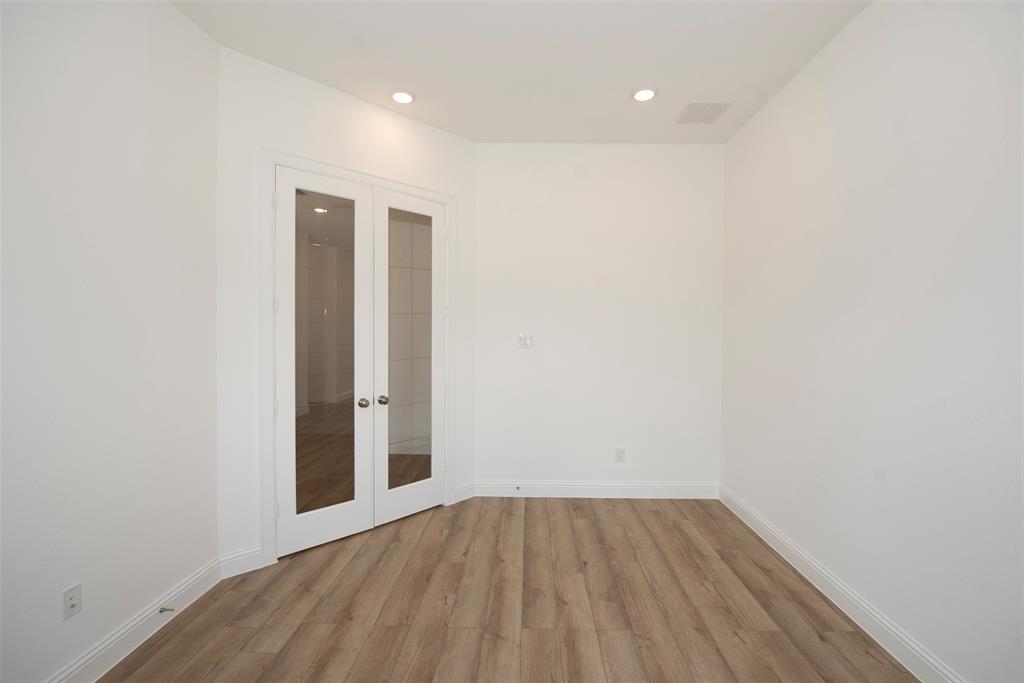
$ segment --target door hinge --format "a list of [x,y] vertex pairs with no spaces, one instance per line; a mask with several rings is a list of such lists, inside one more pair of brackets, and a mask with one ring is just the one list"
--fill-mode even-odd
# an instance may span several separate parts
[[279,412],[279,402],[275,397],[274,404],[274,415],[277,416]]
[[278,314],[279,310],[279,298],[275,296],[273,300],[273,312]]
[[279,518],[280,510],[279,502],[275,500],[275,518]]
[[278,204],[279,202],[278,198],[278,194],[279,193],[275,192],[272,195],[272,204],[273,208],[278,208]]

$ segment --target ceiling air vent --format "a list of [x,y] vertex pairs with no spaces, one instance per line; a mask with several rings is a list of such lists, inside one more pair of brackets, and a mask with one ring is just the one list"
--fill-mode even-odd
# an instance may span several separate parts
[[696,102],[689,104],[678,119],[678,123],[683,124],[708,124],[715,123],[728,108],[731,103],[702,103]]

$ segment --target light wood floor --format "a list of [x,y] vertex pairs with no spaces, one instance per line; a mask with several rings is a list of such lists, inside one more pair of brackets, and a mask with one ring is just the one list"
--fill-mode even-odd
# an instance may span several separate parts
[[221,582],[111,671],[103,681],[587,681],[911,681],[915,679],[717,501],[684,501],[475,498],[453,506],[435,509],[280,560],[279,564]]

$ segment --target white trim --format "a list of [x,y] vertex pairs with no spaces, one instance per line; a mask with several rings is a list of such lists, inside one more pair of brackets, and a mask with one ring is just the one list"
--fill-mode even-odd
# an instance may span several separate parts
[[966,680],[831,571],[735,494],[724,487],[720,487],[720,500],[781,555],[810,582],[820,590],[867,633],[922,681],[941,683],[964,683]]
[[222,580],[244,573],[268,566],[263,557],[263,549],[260,545],[232,552],[221,557],[219,563],[220,570],[219,575]]
[[452,495],[450,500],[446,501],[446,505],[450,505],[458,503],[473,497],[475,497],[475,485],[471,483],[455,487],[452,490]]
[[[160,629],[223,579],[260,568],[265,565],[262,547],[255,546],[227,554],[207,563],[128,620],[106,637],[46,680],[46,683],[61,683],[65,681],[95,681],[106,673]],[[175,611],[159,613],[160,607],[171,607]]]
[[[105,638],[46,680],[46,683],[56,683],[66,681],[94,681],[103,675],[194,601],[219,582],[221,562],[216,559],[207,563],[127,621]],[[159,613],[159,609],[166,606],[172,607],[176,611]]]
[[510,496],[533,497],[630,498],[695,499],[714,499],[718,497],[718,485],[713,483],[680,482],[562,481],[527,481],[476,481],[472,487],[474,496],[489,497],[506,497]]

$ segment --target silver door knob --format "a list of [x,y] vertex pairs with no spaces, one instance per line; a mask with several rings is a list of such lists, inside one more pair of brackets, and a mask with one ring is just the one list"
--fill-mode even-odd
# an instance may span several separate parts
[[360,398],[357,403],[359,407],[364,408],[368,407],[370,405],[370,401],[368,399],[364,398]]
[[382,395],[378,396],[377,400],[380,405],[388,405],[390,401],[389,397],[385,395]]

